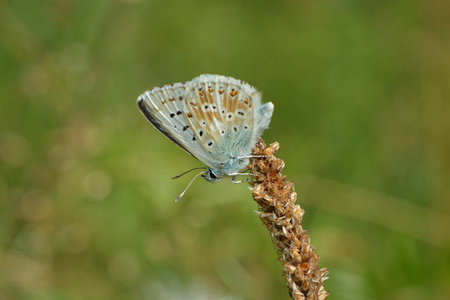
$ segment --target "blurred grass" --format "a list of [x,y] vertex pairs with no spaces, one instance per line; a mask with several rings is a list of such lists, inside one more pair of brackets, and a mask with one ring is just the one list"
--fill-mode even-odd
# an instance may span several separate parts
[[333,299],[447,299],[450,295],[450,149],[449,88],[450,52],[449,7],[445,1],[231,1],[46,1],[0,1],[0,168],[0,299],[288,299],[270,240],[257,219],[249,193],[244,185],[233,185],[227,180],[214,185],[198,180],[176,206],[172,201],[187,184],[188,178],[171,181],[170,177],[199,164],[154,130],[139,113],[134,101],[144,90],[158,85],[189,80],[202,73],[221,74],[243,79],[264,92],[264,101],[273,101],[276,109],[270,128],[265,134],[266,142],[280,141],[280,155],[286,162],[286,175],[295,182],[301,205],[306,209],[305,224],[322,258],[322,265],[330,269],[329,289]]

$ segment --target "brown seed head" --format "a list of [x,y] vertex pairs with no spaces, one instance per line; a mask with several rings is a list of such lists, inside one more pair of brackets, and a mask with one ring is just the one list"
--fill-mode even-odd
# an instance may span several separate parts
[[286,280],[289,293],[293,299],[320,300],[326,299],[329,294],[324,288],[323,281],[327,279],[328,270],[324,268],[319,269],[319,257],[315,252],[315,247],[311,245],[310,237],[301,225],[304,211],[300,206],[295,204],[298,195],[294,191],[294,184],[286,179],[281,173],[285,165],[282,159],[278,159],[274,156],[280,145],[276,142],[267,147],[261,138],[253,150],[253,156],[266,156],[259,158],[253,158],[249,166],[251,172],[254,176],[254,180],[250,183],[252,187],[252,194],[259,207],[259,217],[270,233],[274,247],[278,251],[279,259],[283,266],[283,274]]

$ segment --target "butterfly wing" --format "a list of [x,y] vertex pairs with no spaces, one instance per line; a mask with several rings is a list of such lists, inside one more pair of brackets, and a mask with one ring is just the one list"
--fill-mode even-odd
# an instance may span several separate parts
[[187,122],[192,129],[205,153],[212,157],[214,165],[209,165],[216,168],[221,164],[230,160],[230,158],[249,155],[262,131],[268,127],[274,106],[270,103],[261,106],[261,94],[246,82],[225,76],[204,74],[195,78],[188,84],[186,89],[185,110],[187,114]]
[[142,113],[153,126],[186,152],[200,160],[207,165],[213,164],[208,158],[187,121],[186,111],[184,111],[186,95],[186,86],[189,82],[186,83],[177,83],[154,88],[144,93],[138,97],[137,102],[138,106]]
[[155,88],[142,94],[137,100],[140,110],[153,126],[184,150],[211,168],[224,170],[224,174],[229,174],[221,167],[233,158],[249,155],[257,140],[264,130],[268,127],[273,110],[273,103],[267,103],[261,106],[261,94],[246,82],[225,76],[204,74],[194,78],[191,82],[173,84]]

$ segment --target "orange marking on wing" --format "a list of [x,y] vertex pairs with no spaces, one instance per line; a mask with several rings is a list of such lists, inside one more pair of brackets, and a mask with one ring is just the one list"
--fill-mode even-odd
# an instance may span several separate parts
[[248,110],[248,106],[241,102],[239,102],[236,107],[236,109],[240,109],[244,111],[247,111]]
[[222,94],[224,91],[225,90],[219,90],[219,94]]
[[212,90],[214,89],[210,88],[207,90],[211,93],[214,91]]
[[236,95],[238,93],[235,89],[234,91],[230,92],[230,94],[232,97]]
[[199,95],[202,96],[204,95],[204,90],[203,90],[199,92]]

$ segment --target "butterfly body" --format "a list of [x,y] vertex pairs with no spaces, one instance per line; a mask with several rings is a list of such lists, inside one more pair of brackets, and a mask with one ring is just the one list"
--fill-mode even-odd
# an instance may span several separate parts
[[137,102],[141,111],[154,127],[188,153],[203,162],[208,166],[204,176],[208,181],[217,181],[224,177],[229,176],[233,177],[248,164],[248,158],[258,138],[269,125],[273,110],[273,103],[267,103],[261,106],[261,93],[245,82],[227,76],[205,74],[199,76],[188,82],[162,86],[150,90],[139,96]]

